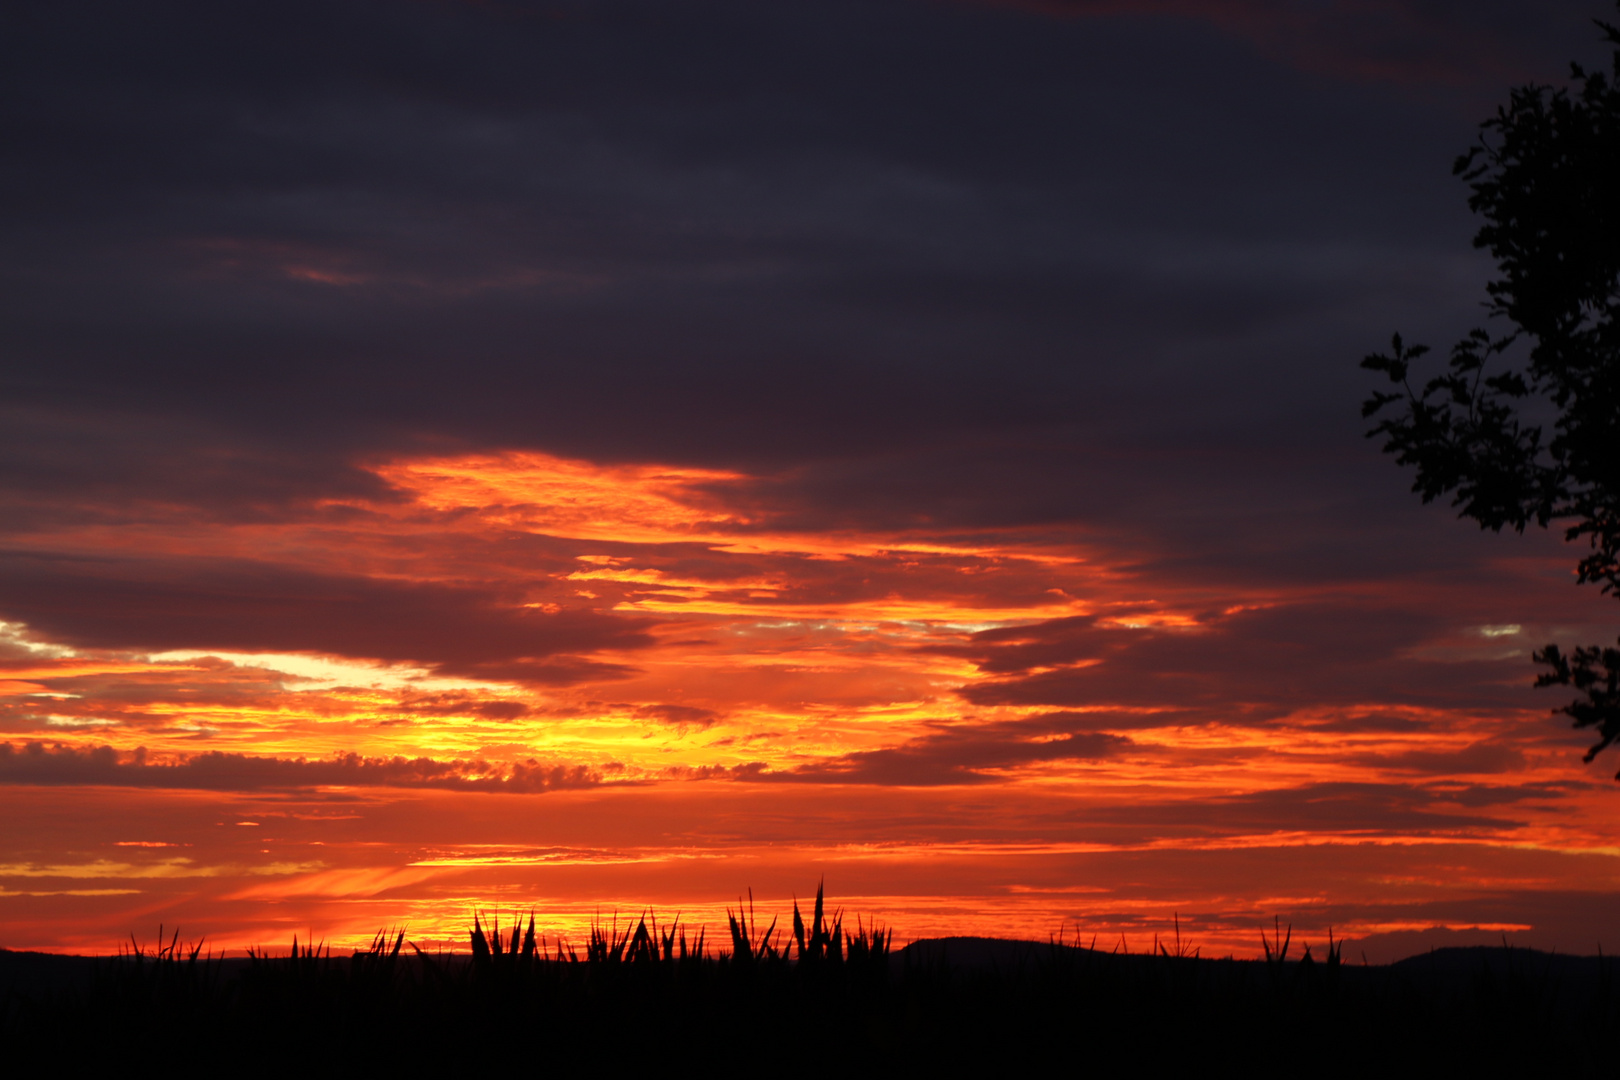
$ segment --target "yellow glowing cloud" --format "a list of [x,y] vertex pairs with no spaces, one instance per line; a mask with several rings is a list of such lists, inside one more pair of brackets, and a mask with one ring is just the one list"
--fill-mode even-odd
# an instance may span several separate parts
[[411,867],[368,867],[337,869],[250,886],[223,897],[228,900],[278,900],[295,897],[368,897],[387,890],[419,883],[433,876],[434,870]]
[[[654,464],[608,465],[516,452],[388,462],[374,470],[407,497],[274,521],[99,526],[29,544],[55,549],[242,560],[321,576],[462,591],[476,598],[468,625],[521,608],[524,628],[585,614],[638,626],[637,648],[581,647],[578,671],[559,663],[557,682],[479,679],[478,654],[457,669],[427,647],[394,664],[297,650],[297,640],[267,641],[263,652],[191,648],[151,654],[74,652],[0,624],[14,666],[0,683],[14,782],[0,787],[0,807],[19,821],[52,812],[48,845],[24,829],[0,843],[0,889],[12,897],[140,895],[97,940],[122,938],[135,919],[203,896],[211,918],[372,930],[401,915],[454,935],[472,905],[506,897],[576,928],[604,903],[658,900],[719,919],[725,890],[802,880],[830,864],[842,881],[868,874],[870,906],[917,932],[1049,933],[1060,914],[1135,933],[1134,917],[1231,906],[1237,920],[1206,939],[1243,947],[1247,905],[1314,903],[1307,887],[1353,861],[1382,883],[1429,872],[1433,848],[1475,868],[1446,875],[1483,889],[1522,859],[1560,887],[1615,887],[1615,792],[1592,784],[1542,716],[1413,704],[1373,686],[1364,702],[1314,696],[1310,685],[1259,707],[1210,678],[1189,689],[1175,667],[1244,612],[1321,598],[1218,583],[1142,579],[1150,571],[1083,555],[1036,528],[971,538],[908,530],[816,531],[767,478]],[[320,761],[342,754],[460,763],[462,779],[552,768],[588,770],[594,786],[523,794],[397,788],[174,790],[31,779],[32,741],[83,751],[113,746],[121,776],[218,754]],[[1012,695],[973,705],[975,685],[1012,683],[1103,664],[1063,706]],[[1084,867],[1126,851],[1161,869],[1138,897],[1080,883],[1138,878]],[[973,637],[979,631],[1078,616],[1104,650],[1069,647],[1063,625]],[[1446,649],[1503,649],[1513,627],[1492,622],[1454,633]],[[1115,750],[1097,759],[1035,753],[1045,744],[1104,733]],[[1115,653],[1172,640],[1163,671],[1138,658],[1134,670]],[[872,776],[927,757],[938,785]],[[142,861],[137,845],[182,847],[197,858]],[[1312,878],[1297,865],[1326,844],[1336,867]],[[1276,881],[1253,881],[1254,866],[1278,851]],[[1504,744],[1508,757],[1462,756],[1471,746]],[[1577,866],[1553,851],[1605,852]],[[1401,925],[1373,911],[1360,926]],[[1142,694],[1118,690],[1132,669]]]
[[392,461],[372,466],[373,472],[396,488],[411,495],[418,506],[441,513],[475,512],[483,523],[568,538],[629,543],[699,542],[730,553],[794,553],[834,559],[885,552],[985,556],[1059,565],[1083,561],[1072,551],[1048,550],[1034,544],[992,545],[948,543],[926,537],[817,530],[790,531],[770,528],[771,513],[755,506],[738,506],[748,501],[743,485],[755,478],[736,472],[656,465],[602,465],[533,452]]
[[533,452],[391,463],[375,467],[374,472],[394,486],[411,493],[421,505],[437,511],[480,510],[489,519],[525,529],[573,538],[633,542],[713,539],[750,524],[747,518],[727,511],[705,487],[746,480],[742,473],[643,465],[597,465]]

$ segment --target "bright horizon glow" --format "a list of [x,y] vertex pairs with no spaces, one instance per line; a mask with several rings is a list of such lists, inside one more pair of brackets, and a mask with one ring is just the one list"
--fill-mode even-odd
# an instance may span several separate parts
[[[19,835],[0,855],[0,928],[9,947],[104,950],[162,916],[231,949],[313,932],[342,947],[366,943],[380,926],[405,924],[425,943],[454,944],[473,910],[537,911],[549,934],[579,937],[597,913],[655,911],[721,929],[726,899],[752,886],[772,913],[824,874],[838,904],[912,938],[951,932],[1045,937],[1063,927],[1142,948],[1175,917],[1211,952],[1253,954],[1254,926],[1275,914],[1352,939],[1450,926],[1477,932],[1529,932],[1533,923],[1484,917],[1493,890],[1532,888],[1577,898],[1620,883],[1613,792],[1594,783],[1538,710],[1315,695],[1308,679],[1282,697],[1197,658],[1249,624],[1326,604],[1353,616],[1360,599],[1335,592],[1218,590],[1153,579],[1047,530],[1009,531],[969,543],[919,530],[867,534],[778,527],[796,513],[759,480],[735,472],[584,462],[518,452],[375,465],[404,501],[343,504],[340,517],[145,530],[143,552],[245,554],[289,572],[360,574],[368,588],[438,589],[509,636],[491,644],[514,657],[481,677],[452,640],[407,659],[333,650],[71,648],[9,623],[17,656],[0,674],[14,724],[2,797],[45,817],[53,855]],[[1521,625],[1477,620],[1409,652],[1436,671],[1498,655]],[[599,639],[553,644],[547,620],[568,620]],[[95,550],[103,534],[53,536],[58,548]],[[1131,659],[1151,647],[1185,668],[1174,673]],[[83,805],[125,807],[111,816],[84,816]],[[597,630],[629,618],[634,638]],[[1511,798],[1510,816],[1479,811]]]

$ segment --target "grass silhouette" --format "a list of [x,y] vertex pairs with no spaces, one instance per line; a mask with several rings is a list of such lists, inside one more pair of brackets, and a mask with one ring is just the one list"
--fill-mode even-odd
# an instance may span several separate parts
[[539,934],[532,912],[525,922],[475,913],[465,954],[419,949],[400,928],[378,932],[369,947],[344,955],[315,940],[226,960],[170,932],[151,947],[132,942],[76,986],[43,992],[1,986],[0,1034],[9,1062],[36,1061],[57,1071],[91,1067],[124,1070],[158,1038],[173,1041],[164,1070],[285,1076],[290,1070],[459,1075],[695,1070],[722,1075],[906,1072],[1050,1067],[1102,1076],[1173,1069],[1271,1075],[1357,1076],[1412,1072],[1612,1076],[1620,1009],[1612,991],[1614,962],[1552,958],[1522,950],[1452,951],[1388,967],[1350,966],[1331,937],[1326,957],[1290,959],[1292,931],[1278,920],[1259,961],[1205,959],[1178,926],[1144,954],[1056,937],[1046,945],[952,938],[894,950],[892,932],[858,918],[853,932],[819,887],[808,920],[795,899],[790,933],[756,919],[751,892],[727,917],[730,950],[712,948],[703,932],[645,910],[633,923],[596,922],[582,948]]

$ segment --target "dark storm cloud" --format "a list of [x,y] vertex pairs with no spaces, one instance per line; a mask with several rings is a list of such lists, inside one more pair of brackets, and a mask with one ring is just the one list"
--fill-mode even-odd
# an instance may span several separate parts
[[[1128,802],[1089,802],[1082,808],[1059,814],[1064,834],[1107,843],[1134,844],[1149,836],[1191,838],[1298,830],[1373,835],[1488,835],[1527,824],[1503,811],[1544,807],[1569,796],[1568,783],[1483,784],[1452,781],[1407,782],[1309,782],[1281,788],[1227,795],[1199,794],[1194,804],[1183,798],[1144,795]],[[1104,760],[1132,750],[1131,740],[1116,735],[1076,733],[1053,739],[1036,739],[1042,724],[964,725],[962,729],[919,738],[896,748],[851,754],[823,763],[774,772],[758,762],[730,768],[707,767],[680,772],[685,778],[763,783],[840,783],[908,787],[997,783],[997,770],[1040,762]],[[1499,761],[1457,763],[1470,771],[1498,771]]]
[[446,693],[408,697],[402,700],[397,709],[398,713],[410,716],[433,716],[437,717],[478,716],[494,720],[515,720],[529,715],[533,712],[529,705],[521,701],[480,699],[464,695]]
[[548,612],[517,606],[519,598],[477,589],[301,571],[269,564],[223,559],[93,559],[11,553],[0,555],[0,611],[44,640],[82,648],[130,648],[154,651],[190,649],[260,652],[309,652],[430,665],[443,674],[543,684],[610,678],[628,669],[582,656],[600,649],[635,649],[651,645],[645,621],[582,610]]
[[1355,713],[1312,725],[1312,730],[1348,733],[1396,733],[1409,734],[1424,731],[1427,726],[1423,721],[1410,717],[1374,712],[1370,713]]
[[1162,799],[1129,805],[1089,807],[1074,814],[1075,824],[1097,827],[1101,837],[1110,828],[1134,831],[1152,829],[1160,835],[1185,837],[1275,833],[1280,830],[1414,836],[1429,835],[1488,834],[1526,824],[1525,820],[1487,810],[1546,801],[1560,794],[1556,785],[1539,784],[1491,786],[1456,785],[1433,787],[1420,784],[1325,782],[1234,795],[1199,798],[1195,805],[1183,800]]
[[1495,743],[1481,742],[1457,751],[1415,751],[1391,755],[1373,755],[1355,759],[1359,763],[1396,771],[1408,771],[1433,775],[1488,774],[1521,771],[1526,765],[1524,754],[1514,747]]
[[1153,574],[1253,583],[1369,579],[1425,566],[1477,571],[1491,548],[1430,525],[1359,436],[1357,357],[1396,328],[1437,339],[1473,321],[1484,268],[1467,247],[1472,226],[1448,164],[1512,70],[1556,79],[1585,36],[1589,4],[1320,6],[1233,3],[1075,6],[1067,18],[1007,5],[864,0],[772,3],[170,3],[11,4],[0,37],[0,412],[0,474],[11,528],[156,516],[276,517],[328,497],[387,496],[363,462],[465,446],[525,446],[599,459],[698,462],[769,474],[759,490],[803,526],[1082,524]]
[[1132,712],[1103,709],[1095,709],[1083,712],[1061,711],[1033,715],[1019,722],[1029,730],[1047,734],[1104,731],[1141,730],[1187,723],[1189,718],[1188,714],[1171,709],[1151,712]]
[[[969,647],[938,650],[974,658],[982,671],[998,678],[968,684],[960,694],[974,704],[1143,706],[1169,709],[1181,721],[1264,721],[1311,705],[1347,705],[1373,700],[1440,707],[1501,708],[1514,694],[1492,681],[1523,682],[1523,659],[1440,663],[1412,659],[1405,653],[1443,627],[1441,615],[1399,608],[1370,609],[1338,604],[1286,604],[1207,617],[1196,627],[1124,627],[1081,617],[979,632]],[[1532,704],[1525,692],[1515,704]]]
[[754,776],[748,778],[841,783],[865,783],[895,786],[923,786],[982,783],[996,779],[996,770],[1043,762],[1103,760],[1117,755],[1132,745],[1128,738],[1106,733],[1071,733],[1042,739],[1044,724],[1002,724],[998,725],[966,725],[918,738],[897,747],[851,753],[829,762],[800,767],[788,772]]
[[720,714],[713,710],[704,708],[674,704],[641,705],[619,706],[628,709],[639,717],[678,727],[690,727],[707,728],[720,719]]
[[1416,834],[1509,828],[1526,823],[1505,817],[1471,812],[1481,808],[1547,798],[1545,785],[1530,785],[1523,788],[1485,789],[1497,798],[1486,802],[1466,800],[1469,789],[1458,791],[1431,790],[1417,785],[1329,782],[1255,793],[1216,800],[1207,820],[1227,828],[1252,828],[1269,832],[1280,827],[1311,830],[1319,829]]
[[1130,718],[1108,717],[1101,714],[1050,713],[1012,721],[936,725],[931,732],[892,747],[847,753],[827,760],[788,769],[770,770],[760,761],[732,767],[706,767],[679,770],[671,775],[689,779],[721,779],[774,783],[841,783],[907,787],[983,784],[1006,781],[1005,771],[1039,763],[1102,761],[1129,751],[1135,744],[1126,736],[1091,729],[1098,727],[1131,727]]
[[1300,3],[1295,0],[1001,0],[1014,5],[1063,17],[1154,14],[1206,21],[1255,43],[1273,57],[1309,70],[1362,79],[1408,83],[1469,83],[1488,76],[1499,80],[1532,78],[1539,55],[1552,48],[1584,45],[1573,38],[1570,12],[1556,4],[1530,4],[1509,0],[1478,0],[1463,6],[1443,0],[1358,0],[1354,3]]
[[482,760],[441,761],[428,758],[368,758],[349,753],[324,760],[287,759],[221,752],[202,753],[175,763],[148,763],[144,750],[124,756],[108,746],[81,749],[30,742],[19,748],[0,741],[0,783],[52,785],[98,785],[227,791],[306,788],[320,786],[372,786],[522,793],[597,786],[601,778],[585,766],[546,766],[532,761],[494,767]]
[[[1016,445],[1034,428],[1069,430],[1071,444],[1128,436],[1148,404],[1178,426],[1217,389],[1221,408],[1242,413],[1256,379],[1297,401],[1354,384],[1354,376],[1303,377],[1278,366],[1326,343],[1350,357],[1364,342],[1337,337],[1377,306],[1378,341],[1395,305],[1467,316],[1477,275],[1467,260],[1465,212],[1444,171],[1468,121],[1379,91],[1348,90],[1259,58],[1203,18],[1054,19],[991,5],[828,3],[462,5],[417,3],[27,4],[11,8],[5,50],[8,396],[70,409],[231,420],[227,429],[168,437],[229,447],[296,437],[306,456],[334,461],[426,431],[476,442],[539,443],[588,455],[777,460],[816,458],[828,439],[865,451],[993,432]],[[141,456],[166,453],[163,433],[139,436]]]

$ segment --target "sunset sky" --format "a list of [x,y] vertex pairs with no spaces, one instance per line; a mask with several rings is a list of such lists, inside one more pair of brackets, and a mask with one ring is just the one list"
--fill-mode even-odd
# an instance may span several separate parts
[[310,935],[353,944],[392,924],[423,943],[456,943],[473,911],[530,912],[551,936],[652,907],[716,929],[747,888],[768,912],[816,890],[907,939],[958,932],[1148,945],[1176,921],[1208,953],[1252,955],[1275,916],[1315,943],[1332,930],[1376,962],[1444,944],[1501,940],[1577,952],[1620,948],[1620,786],[1532,683],[1532,648],[1612,639],[1620,604],[1574,582],[1575,551],[1548,534],[1493,536],[1408,493],[1409,479],[1363,437],[1361,357],[1397,332],[1442,347],[1479,320],[1489,265],[1450,164],[1513,84],[1563,79],[1571,59],[1602,65],[1594,0],[1031,0],[87,2],[7,4],[0,36],[0,947],[102,952],[166,926],[230,949]]

